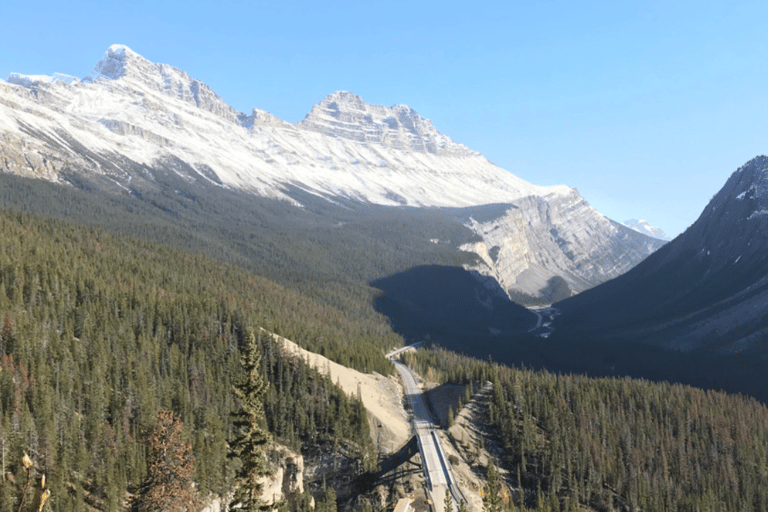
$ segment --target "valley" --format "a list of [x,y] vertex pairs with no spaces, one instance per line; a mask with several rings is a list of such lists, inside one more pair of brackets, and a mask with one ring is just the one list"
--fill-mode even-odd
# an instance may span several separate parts
[[[413,496],[417,510],[443,510],[447,490],[454,509],[559,511],[702,510],[766,510],[768,415],[764,376],[768,368],[768,259],[768,159],[760,155],[735,171],[689,229],[668,243],[639,232],[660,233],[643,221],[621,224],[598,213],[573,187],[531,185],[445,135],[408,105],[370,105],[352,92],[332,92],[295,125],[261,110],[239,113],[201,81],[172,66],[150,62],[123,45],[113,45],[87,78],[14,74],[0,84],[0,434],[3,459],[1,511],[15,510],[27,475],[19,454],[28,453],[48,479],[55,510],[116,511],[135,507],[134,497],[146,494],[150,435],[164,410],[173,412],[197,465],[192,487],[214,512],[230,497],[236,463],[227,456],[237,430],[231,416],[240,404],[231,391],[243,372],[240,360],[254,336],[265,386],[262,424],[271,441],[264,457],[275,471],[263,484],[278,511],[380,511]],[[420,347],[396,355],[390,351],[412,344]]]

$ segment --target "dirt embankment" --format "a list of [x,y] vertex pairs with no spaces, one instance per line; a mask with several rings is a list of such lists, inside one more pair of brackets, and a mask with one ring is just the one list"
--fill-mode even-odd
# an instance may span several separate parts
[[411,436],[411,429],[408,416],[403,407],[403,389],[395,377],[387,377],[377,374],[365,374],[338,364],[318,354],[304,350],[290,340],[274,335],[282,344],[287,353],[299,356],[312,367],[327,375],[348,395],[356,397],[359,393],[363,403],[373,420],[372,429],[373,441],[382,453],[392,453],[407,443]]
[[[491,388],[489,383],[483,386],[476,384],[474,388],[475,395],[467,402],[466,385],[439,385],[420,380],[419,384],[426,392],[434,417],[444,429],[438,432],[458,485],[467,504],[467,510],[483,510],[482,495],[490,452],[495,454],[494,437],[486,422]],[[311,366],[327,375],[349,395],[360,395],[364,405],[372,418],[372,435],[382,454],[390,454],[402,447],[412,435],[408,414],[403,407],[403,389],[396,377],[386,377],[376,374],[365,374],[335,363],[320,355],[304,350],[291,341],[278,336],[285,350],[300,357]],[[389,482],[378,492],[382,500],[382,505],[395,503],[399,498],[407,496],[417,497],[419,503],[423,502],[423,477],[419,471],[402,471],[400,476]],[[454,424],[448,429],[449,410],[453,410]],[[463,408],[459,409],[460,403],[466,403]]]

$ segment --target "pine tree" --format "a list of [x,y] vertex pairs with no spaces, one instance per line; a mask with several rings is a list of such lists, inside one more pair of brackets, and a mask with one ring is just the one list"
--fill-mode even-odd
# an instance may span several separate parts
[[158,510],[169,512],[196,512],[202,509],[202,502],[194,488],[192,479],[195,471],[191,444],[182,440],[181,435],[183,425],[169,410],[160,410],[157,416],[157,424],[153,427],[149,440],[149,453],[147,459],[148,470],[146,478],[132,508],[138,512],[148,512]]
[[236,471],[234,496],[229,508],[245,512],[267,510],[274,508],[261,500],[263,486],[262,479],[272,473],[266,457],[265,450],[269,441],[269,435],[262,426],[265,422],[263,399],[267,388],[261,373],[261,356],[258,344],[252,331],[249,330],[247,344],[241,358],[244,375],[240,383],[234,385],[234,393],[240,405],[240,409],[232,413],[234,425],[236,429],[236,438],[231,442],[228,457],[240,459],[241,465]]
[[503,509],[502,499],[500,494],[501,488],[501,483],[499,473],[493,461],[491,460],[488,465],[486,483],[484,487],[483,502],[485,512],[501,512]]
[[449,488],[446,488],[444,502],[444,511],[447,512],[453,512],[453,503]]

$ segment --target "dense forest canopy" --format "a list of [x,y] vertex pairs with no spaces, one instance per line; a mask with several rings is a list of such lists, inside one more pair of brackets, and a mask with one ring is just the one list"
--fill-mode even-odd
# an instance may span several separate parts
[[[127,491],[138,488],[146,470],[146,434],[161,409],[173,410],[183,423],[196,459],[206,461],[197,467],[196,480],[203,495],[226,493],[231,475],[226,444],[231,434],[232,384],[241,371],[239,360],[247,328],[277,332],[351,367],[388,374],[392,369],[379,347],[398,343],[396,337],[364,335],[340,313],[236,267],[201,256],[68,223],[16,213],[0,212],[0,389],[3,493],[0,510],[16,510],[25,478],[20,456],[24,451],[34,458],[36,470],[47,475],[52,510],[86,510],[86,505],[105,510],[119,510]],[[264,402],[269,429],[279,442],[295,448],[343,445],[362,462],[371,448],[367,417],[358,400],[348,398],[335,385],[300,361],[283,355],[279,345],[267,334],[260,339],[263,372],[270,383]]]
[[[286,356],[268,332],[280,334],[341,364],[367,372],[392,373],[392,367],[382,354],[404,342],[373,309],[374,292],[364,281],[412,264],[397,251],[415,240],[414,228],[405,229],[396,214],[385,237],[366,249],[369,258],[361,269],[344,258],[310,276],[314,258],[295,239],[295,225],[265,241],[250,236],[239,248],[226,247],[226,263],[201,254],[222,249],[210,224],[193,239],[167,219],[149,221],[149,210],[139,209],[124,228],[149,231],[140,239],[20,212],[0,211],[0,445],[3,483],[0,511],[16,510],[26,476],[20,458],[25,451],[34,458],[36,471],[47,474],[52,511],[119,510],[146,475],[147,436],[161,410],[170,410],[182,423],[196,460],[207,461],[196,468],[195,480],[202,495],[224,494],[231,486],[232,468],[225,455],[231,435],[232,385],[240,375],[240,354],[249,328],[260,334],[261,366],[269,384],[265,397],[266,427],[277,441],[299,451],[342,449],[356,459],[361,469],[370,464],[371,440],[366,414],[359,400],[345,396],[334,384],[298,359]],[[491,381],[494,389],[487,413],[498,437],[500,466],[518,506],[573,510],[579,505],[601,510],[768,510],[768,409],[752,399],[682,386],[629,379],[598,379],[509,368],[443,351],[419,351],[409,362],[425,375],[451,382]],[[366,236],[339,239],[329,252],[342,254],[376,236],[372,218],[357,220],[356,230]],[[270,280],[253,274],[263,264],[245,259],[261,251],[268,260]],[[71,205],[80,221],[99,212],[99,204]],[[280,261],[306,271],[308,275],[279,274]],[[113,205],[103,208],[105,227],[115,229]],[[436,246],[435,261],[449,263],[454,256]],[[260,206],[276,219],[282,205],[265,202]],[[169,209],[183,208],[168,197],[151,199]],[[422,219],[442,225],[441,213],[428,211]],[[174,248],[149,241],[167,236]],[[197,199],[185,207],[200,209],[199,221],[205,211]],[[523,343],[505,349],[518,352],[532,350]],[[446,238],[466,236],[445,227]],[[40,197],[36,184],[27,194]],[[309,506],[305,496],[296,507]],[[282,260],[293,251],[298,259]]]
[[518,505],[547,510],[574,510],[577,503],[598,510],[710,511],[727,510],[768,511],[768,408],[754,399],[681,385],[626,378],[592,378],[513,368],[472,359],[442,350],[419,350],[406,358],[414,367],[442,382],[490,381],[494,387],[487,414],[501,448],[499,457]]

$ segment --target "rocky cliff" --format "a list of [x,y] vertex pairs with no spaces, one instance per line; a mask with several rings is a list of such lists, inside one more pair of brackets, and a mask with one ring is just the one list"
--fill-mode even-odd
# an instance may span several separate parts
[[465,245],[464,249],[480,255],[482,262],[473,267],[483,274],[494,277],[509,294],[524,300],[519,294],[540,297],[553,279],[561,278],[568,286],[567,294],[552,298],[560,299],[585,290],[624,273],[664,243],[642,235],[597,213],[574,189],[567,194],[547,197],[530,196],[511,202],[504,214],[495,218],[479,220],[470,217],[467,225],[481,237],[481,241]]

